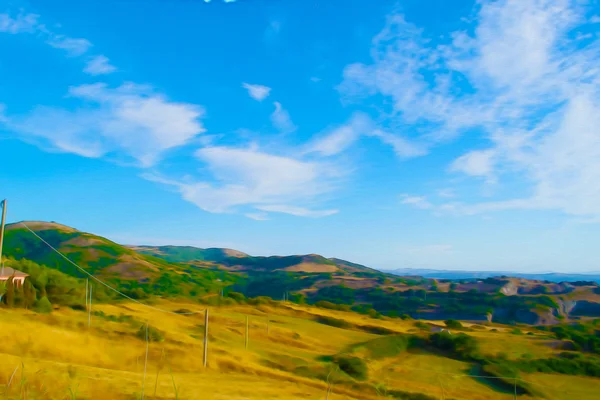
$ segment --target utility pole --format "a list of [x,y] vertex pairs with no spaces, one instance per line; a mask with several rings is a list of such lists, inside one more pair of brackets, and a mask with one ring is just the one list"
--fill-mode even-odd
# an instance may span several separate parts
[[204,338],[204,344],[203,361],[203,365],[206,369],[207,365],[208,343],[208,313],[209,311],[207,307],[205,310],[205,317]]
[[90,285],[89,288],[89,301],[88,320],[88,328],[92,327],[91,326],[91,321],[92,303],[92,293],[93,285]]
[[7,205],[7,201],[5,198],[0,204],[2,207],[2,213],[0,225],[0,264],[3,268],[2,255],[2,254],[4,235],[5,220],[6,214]]

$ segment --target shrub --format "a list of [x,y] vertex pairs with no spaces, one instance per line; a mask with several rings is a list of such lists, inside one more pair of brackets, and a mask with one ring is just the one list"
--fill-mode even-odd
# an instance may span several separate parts
[[47,297],[44,296],[35,303],[34,307],[36,312],[41,313],[48,313],[52,312],[53,308],[51,303],[50,302]]
[[467,360],[477,359],[480,358],[478,342],[474,337],[462,333],[455,335],[446,332],[430,334],[428,344],[434,348],[448,353],[460,359]]
[[449,319],[445,321],[445,325],[450,329],[453,329],[458,330],[463,328],[463,326],[461,322],[453,319]]
[[338,365],[340,369],[350,376],[358,380],[366,380],[368,376],[368,368],[366,363],[361,359],[356,357],[346,356],[336,356],[333,361]]
[[414,323],[414,326],[421,330],[425,330],[428,331],[430,330],[430,326],[424,322],[418,321]]
[[515,328],[510,332],[513,334],[518,335],[522,335],[523,333],[520,328]]
[[323,316],[318,316],[317,318],[316,316],[316,321],[322,324],[344,329],[352,328],[353,326],[352,324],[344,320],[339,319],[331,317]]
[[[160,342],[164,341],[164,333],[159,330],[158,329],[151,326],[148,326],[148,340],[154,342]],[[142,325],[138,330],[136,333],[136,337],[140,338],[140,339],[145,341],[146,339],[146,325]]]
[[235,301],[239,303],[244,303],[246,300],[246,296],[245,298],[244,294],[237,292],[230,292],[226,295],[230,298],[234,299]]

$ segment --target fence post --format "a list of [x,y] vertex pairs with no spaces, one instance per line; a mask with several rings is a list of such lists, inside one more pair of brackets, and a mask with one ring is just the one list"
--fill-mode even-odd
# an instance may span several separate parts
[[250,317],[246,316],[246,320],[245,335],[245,349],[248,349],[249,337],[249,318]]
[[91,321],[92,303],[92,293],[93,285],[90,285],[89,288],[89,301],[88,320],[88,328],[92,327],[91,326]]
[[267,336],[269,336],[270,324],[270,318],[268,313],[267,315],[267,324],[266,328]]
[[203,365],[206,369],[207,365],[208,343],[208,314],[209,311],[207,307],[205,310],[205,317],[204,338],[204,344],[203,361]]

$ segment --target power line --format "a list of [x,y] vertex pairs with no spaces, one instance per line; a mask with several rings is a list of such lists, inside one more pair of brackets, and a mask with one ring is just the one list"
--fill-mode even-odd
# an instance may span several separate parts
[[19,222],[36,237],[44,243],[68,262],[73,265],[85,274],[102,285],[127,299],[141,305],[157,311],[178,315],[193,315],[203,313],[205,310],[190,312],[176,312],[164,309],[146,304],[139,301],[127,295],[115,288],[106,283],[87,271],[71,260],[58,250],[41,237],[23,222]]

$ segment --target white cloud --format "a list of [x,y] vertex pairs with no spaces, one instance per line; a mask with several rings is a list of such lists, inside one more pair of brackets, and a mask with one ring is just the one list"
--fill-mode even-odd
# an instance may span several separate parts
[[109,63],[109,59],[105,56],[99,55],[89,59],[85,68],[84,67],[84,72],[85,72],[91,75],[101,75],[108,74],[112,73],[116,71],[116,67],[115,67]]
[[496,154],[494,150],[473,150],[459,157],[450,165],[450,171],[466,173],[467,175],[485,177],[489,179],[487,180],[493,181],[494,167],[494,159]]
[[176,181],[148,175],[148,179],[176,187],[184,199],[209,212],[218,213],[232,212],[243,206],[249,206],[262,211],[280,212],[304,216],[326,216],[331,212],[314,211],[304,208],[303,204],[311,204],[318,200],[335,188],[335,180],[341,173],[333,165],[297,160],[293,158],[269,154],[256,149],[248,149],[225,147],[210,147],[198,150],[195,155],[207,168],[216,184],[203,181]]
[[407,139],[397,135],[386,132],[380,129],[377,129],[367,134],[367,135],[378,138],[384,143],[391,146],[398,157],[403,158],[411,158],[425,155],[428,152],[424,146],[412,142]]
[[271,121],[274,127],[282,133],[291,133],[297,129],[293,123],[289,114],[282,106],[279,102],[274,102],[275,109],[271,116]]
[[249,95],[254,99],[260,102],[270,95],[271,88],[263,85],[243,83],[242,86],[243,88],[247,89]]
[[98,157],[113,153],[127,155],[134,158],[143,166],[150,166],[160,159],[160,154],[169,149],[183,145],[196,135],[204,131],[200,119],[204,112],[200,106],[184,103],[178,103],[167,100],[163,95],[155,93],[148,87],[132,84],[125,84],[116,88],[110,88],[103,84],[73,86],[69,92],[69,96],[82,102],[82,107],[73,110],[50,107],[38,107],[27,115],[9,118],[8,127],[29,139],[42,140],[41,145],[60,151],[73,153],[88,157]]
[[347,149],[363,136],[376,137],[382,142],[391,146],[398,157],[405,158],[415,157],[426,154],[425,149],[396,134],[389,133],[377,128],[373,121],[365,114],[361,113],[355,113],[347,123],[339,126],[329,131],[309,144],[306,153],[318,153],[324,156],[330,156],[338,154]]
[[66,51],[68,55],[73,57],[80,56],[86,53],[92,45],[88,40],[81,38],[73,38],[66,36],[62,35],[58,35],[52,34],[50,39],[46,42],[52,47],[62,49]]
[[309,146],[307,153],[319,153],[325,156],[335,155],[345,150],[353,144],[361,135],[365,134],[372,129],[372,124],[369,118],[365,114],[358,113],[353,116],[349,122],[334,129],[312,142]]
[[257,212],[255,213],[246,213],[245,216],[251,219],[253,219],[257,221],[264,221],[268,220],[268,214],[266,213]]
[[9,34],[28,33],[32,33],[36,31],[38,24],[39,15],[33,14],[20,14],[13,18],[6,13],[0,13],[0,32],[11,33]]
[[600,23],[600,15],[595,15],[590,18],[590,23],[597,24],[595,23]]
[[404,127],[420,134],[421,139],[433,146],[467,132],[471,135],[480,132],[489,143],[488,149],[466,152],[451,164],[450,170],[499,181],[507,180],[530,184],[531,196],[471,204],[453,203],[431,208],[452,212],[475,213],[512,209],[535,209],[558,210],[571,215],[600,216],[600,36],[577,41],[578,32],[589,30],[585,6],[574,0],[549,0],[491,1],[483,0],[477,10],[472,29],[454,32],[444,44],[430,39],[426,32],[407,22],[402,15],[394,14],[389,17],[385,27],[373,40],[372,63],[346,66],[340,90],[348,100],[359,101],[364,98],[373,103],[372,95],[386,98],[382,115],[397,127]]
[[338,213],[338,210],[311,210],[301,207],[282,205],[268,205],[266,206],[258,206],[257,208],[262,210],[271,212],[284,213],[296,216],[309,217],[317,218],[332,215]]
[[413,196],[405,194],[401,195],[401,204],[411,205],[412,206],[419,209],[429,209],[433,208],[433,205],[428,201],[426,197],[422,196]]

